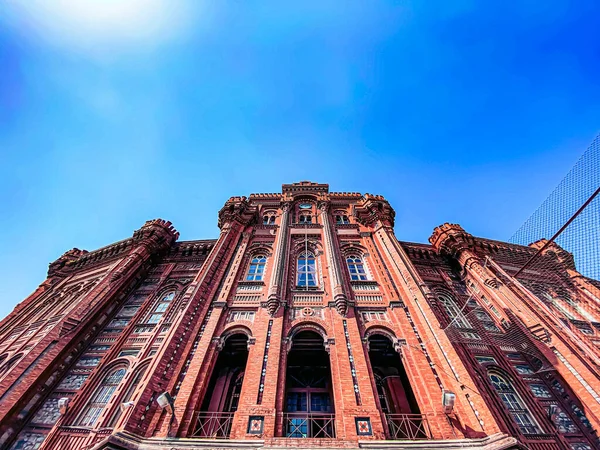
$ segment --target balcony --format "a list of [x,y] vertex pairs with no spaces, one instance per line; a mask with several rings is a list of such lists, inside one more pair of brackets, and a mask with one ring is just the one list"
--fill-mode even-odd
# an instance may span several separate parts
[[335,414],[323,413],[283,413],[283,422],[284,436],[291,438],[318,438],[322,439],[335,438]]
[[385,414],[390,439],[397,440],[409,440],[432,439],[431,432],[426,416],[421,414]]
[[221,439],[229,439],[234,413],[232,412],[209,412],[201,411],[196,413],[194,428],[190,437]]

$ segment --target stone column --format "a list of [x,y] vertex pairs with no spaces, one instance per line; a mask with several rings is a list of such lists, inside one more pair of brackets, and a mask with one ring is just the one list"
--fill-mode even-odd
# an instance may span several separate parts
[[348,304],[347,298],[343,290],[341,270],[339,260],[335,255],[334,238],[328,212],[328,203],[323,202],[320,206],[322,216],[324,232],[324,237],[327,261],[329,268],[332,293],[337,310],[340,315],[345,316],[347,312]]
[[271,316],[274,316],[281,302],[280,295],[280,291],[284,270],[286,255],[287,241],[289,226],[289,217],[290,203],[285,202],[282,206],[283,211],[281,219],[279,235],[277,242],[273,264],[273,272],[269,284],[267,302],[267,308]]

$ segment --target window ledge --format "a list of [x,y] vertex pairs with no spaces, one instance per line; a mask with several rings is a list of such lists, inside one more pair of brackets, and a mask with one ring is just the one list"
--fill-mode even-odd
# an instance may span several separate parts
[[247,280],[243,280],[238,282],[238,286],[263,286],[265,285],[264,281],[261,280],[257,281],[251,280],[253,281]]
[[352,286],[363,286],[367,285],[370,286],[379,287],[379,283],[377,281],[371,280],[351,280],[350,282]]
[[304,286],[295,286],[292,290],[293,293],[302,293],[309,292],[317,294],[324,294],[324,291],[318,287],[308,287],[308,289]]
[[315,229],[322,228],[322,225],[318,223],[301,223],[297,222],[299,223],[292,223],[290,227],[293,228],[311,228]]
[[358,229],[360,228],[358,224],[351,223],[347,224],[340,223],[336,223],[335,226],[336,228],[341,229]]

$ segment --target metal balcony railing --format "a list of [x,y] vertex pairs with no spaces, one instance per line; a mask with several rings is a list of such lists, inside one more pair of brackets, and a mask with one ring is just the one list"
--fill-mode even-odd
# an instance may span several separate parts
[[196,437],[222,439],[228,439],[230,434],[234,413],[232,412],[209,412],[201,411],[196,413],[193,431],[190,437]]
[[421,414],[387,414],[385,415],[390,437],[390,439],[404,439],[408,440],[427,439],[431,439],[431,433],[426,416]]
[[321,413],[284,413],[283,416],[285,437],[293,438],[335,438],[335,414]]

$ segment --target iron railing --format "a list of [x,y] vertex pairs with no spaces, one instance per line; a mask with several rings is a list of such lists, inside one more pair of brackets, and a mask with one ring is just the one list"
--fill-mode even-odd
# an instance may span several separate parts
[[390,437],[390,439],[405,439],[409,440],[426,439],[431,439],[431,433],[426,416],[421,414],[387,414],[385,415]]
[[335,414],[321,413],[283,413],[283,421],[285,436],[292,438],[335,438]]
[[202,411],[196,413],[193,431],[190,437],[214,438],[219,439],[228,439],[230,434],[234,413],[232,412],[208,412]]

